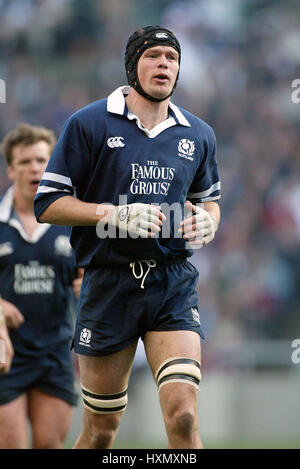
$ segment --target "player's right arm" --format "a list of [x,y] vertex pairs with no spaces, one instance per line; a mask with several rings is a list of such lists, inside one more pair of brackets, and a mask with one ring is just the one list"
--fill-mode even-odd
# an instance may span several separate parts
[[49,223],[57,225],[72,226],[95,226],[100,219],[103,223],[107,223],[111,213],[115,210],[113,205],[101,204],[103,210],[103,214],[99,214],[98,204],[84,202],[72,196],[67,196],[67,195],[53,201],[43,212],[39,217],[38,220],[43,223]]
[[53,224],[69,226],[93,226],[98,224],[99,222],[104,225],[108,223],[115,226],[124,231],[143,237],[153,237],[161,230],[162,222],[166,219],[165,215],[161,212],[160,207],[148,204],[135,203],[121,206],[114,206],[111,204],[99,204],[83,202],[71,196],[64,196],[52,202],[39,217],[39,221]]
[[[161,223],[165,218],[159,207],[137,203],[121,206],[114,206],[108,203],[98,204],[81,200],[86,192],[87,185],[91,179],[91,162],[96,151],[92,149],[91,141],[91,131],[87,129],[84,123],[85,116],[74,115],[66,123],[56,146],[52,154],[34,200],[34,209],[36,217],[39,222],[68,226],[95,226],[99,223],[104,225],[108,223],[141,237],[155,236],[160,230]],[[96,182],[101,185],[101,180]]]

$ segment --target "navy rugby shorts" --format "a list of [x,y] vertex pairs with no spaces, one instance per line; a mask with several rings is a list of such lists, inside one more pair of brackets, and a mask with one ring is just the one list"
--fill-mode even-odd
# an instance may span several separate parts
[[[198,271],[190,262],[183,260],[176,263],[160,264],[150,269],[144,280],[144,289],[141,288],[142,279],[135,278],[129,264],[121,267],[85,269],[78,306],[78,314],[72,346],[76,353],[91,356],[98,356],[112,354],[124,349],[141,337],[143,339],[147,331],[162,331],[189,330],[197,332],[201,338],[205,338],[201,327],[198,309],[198,295],[196,289],[198,277]],[[147,265],[142,261],[144,273],[147,269]],[[138,272],[139,266],[136,266]]]
[[74,363],[69,343],[66,342],[47,348],[47,354],[31,357],[25,357],[18,354],[14,356],[11,368],[8,374],[0,374],[0,406],[14,400],[31,389],[36,389],[61,399],[72,405],[76,405],[77,400],[77,396],[74,390]]

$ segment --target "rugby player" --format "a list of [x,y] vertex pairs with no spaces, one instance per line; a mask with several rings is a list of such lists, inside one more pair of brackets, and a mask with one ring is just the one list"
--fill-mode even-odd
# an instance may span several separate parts
[[[170,448],[201,448],[202,444],[198,430],[197,395],[201,378],[201,356],[200,337],[204,338],[200,323],[196,290],[198,271],[187,259],[193,252],[193,248],[199,248],[213,240],[220,220],[220,211],[217,201],[220,197],[220,185],[216,157],[215,133],[204,121],[172,103],[170,99],[178,79],[181,55],[180,45],[173,32],[159,26],[148,26],[135,32],[129,39],[126,47],[125,64],[129,86],[122,86],[104,99],[95,102],[78,111],[67,120],[35,197],[35,210],[37,221],[72,226],[71,243],[75,249],[77,265],[85,269],[79,301],[79,308],[73,345],[79,357],[80,375],[84,408],[83,427],[75,448],[111,448],[127,402],[127,386],[138,339],[143,338],[147,358],[157,385]],[[166,210],[175,205],[180,207],[180,220],[176,210]]]
[[[28,124],[20,124],[5,136],[2,146],[2,150],[8,164],[8,176],[13,183],[0,202],[0,306],[7,325],[14,350],[14,355],[10,371],[7,360],[6,374],[0,374],[0,448],[28,448],[27,424],[29,419],[32,428],[32,448],[61,448],[70,427],[72,407],[77,402],[73,387],[73,359],[70,347],[73,330],[72,318],[68,310],[69,291],[76,274],[71,248],[68,237],[70,228],[37,224],[33,210],[33,200],[56,140],[52,131],[42,127],[34,127]],[[10,350],[8,345],[8,361],[10,356]]]

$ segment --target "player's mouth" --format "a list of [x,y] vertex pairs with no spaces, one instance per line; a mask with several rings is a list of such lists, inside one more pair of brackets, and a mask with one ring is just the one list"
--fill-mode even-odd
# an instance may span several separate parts
[[30,182],[30,186],[33,190],[37,191],[38,188],[40,183],[40,179],[35,179],[31,181]]
[[162,73],[155,75],[153,78],[158,82],[162,84],[168,82],[169,80],[169,76],[167,74]]

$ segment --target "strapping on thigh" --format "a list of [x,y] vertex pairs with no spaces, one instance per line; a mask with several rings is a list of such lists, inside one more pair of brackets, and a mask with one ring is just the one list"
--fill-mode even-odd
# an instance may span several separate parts
[[128,399],[127,392],[127,388],[120,393],[110,394],[98,394],[93,392],[85,387],[81,383],[83,401],[83,405],[89,410],[94,413],[99,414],[108,414],[120,412],[125,411],[127,404]]
[[168,383],[175,382],[182,382],[196,387],[198,391],[201,379],[201,366],[200,362],[191,358],[183,357],[170,357],[163,362],[158,369],[155,375],[156,383],[159,391],[163,385]]

